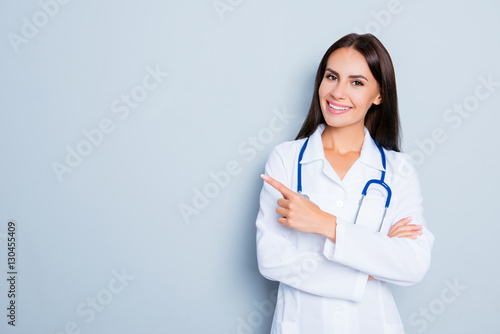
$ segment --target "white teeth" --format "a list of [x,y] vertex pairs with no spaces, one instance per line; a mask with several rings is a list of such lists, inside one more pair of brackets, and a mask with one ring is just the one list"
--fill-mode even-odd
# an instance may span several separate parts
[[330,103],[329,102],[330,107],[336,110],[346,110],[351,108],[349,107],[345,108],[339,107],[337,107],[333,105]]

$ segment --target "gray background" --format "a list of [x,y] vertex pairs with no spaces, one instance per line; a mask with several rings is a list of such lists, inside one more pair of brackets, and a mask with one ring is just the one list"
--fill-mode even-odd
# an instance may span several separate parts
[[[420,174],[425,202],[425,216],[436,237],[432,266],[424,281],[412,287],[393,289],[407,333],[499,333],[498,242],[498,134],[500,90],[498,1],[286,1],[199,0],[187,1],[119,1],[91,2],[74,0],[63,4],[54,0],[0,1],[0,153],[0,314],[0,333],[268,333],[272,316],[268,309],[277,285],[258,274],[255,252],[255,221],[261,184],[259,176],[272,146],[295,137],[308,109],[317,64],[329,45],[349,32],[371,32],[381,39],[393,58],[396,70],[404,139],[404,151],[412,155]],[[7,221],[17,222],[17,327],[7,326]],[[53,163],[65,164],[69,150],[78,150],[86,154],[58,179]],[[108,133],[93,132],[95,145],[88,141],[83,132],[98,128],[103,121]],[[148,71],[161,71],[156,88]],[[134,96],[129,108],[119,99]],[[188,219],[180,213],[189,206],[192,211]],[[151,89],[142,88],[144,78]],[[219,175],[219,184],[214,182],[213,175]],[[123,283],[114,277],[124,274]]]

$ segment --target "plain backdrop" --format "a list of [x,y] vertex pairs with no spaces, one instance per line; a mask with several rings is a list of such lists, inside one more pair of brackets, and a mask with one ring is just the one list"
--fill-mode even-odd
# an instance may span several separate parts
[[[276,282],[267,281],[258,272],[255,251],[255,221],[262,182],[259,177],[272,146],[295,137],[309,108],[315,72],[323,54],[334,41],[351,32],[376,34],[391,54],[396,72],[405,152],[411,155],[419,172],[424,196],[425,217],[436,238],[431,268],[421,284],[393,290],[407,333],[499,333],[498,238],[499,137],[500,69],[498,63],[500,23],[500,2],[491,0],[467,1],[384,0],[370,1],[266,1],[258,0],[124,1],[0,0],[0,333],[221,333],[269,333]],[[12,220],[16,225],[16,327],[8,325],[8,224]]]

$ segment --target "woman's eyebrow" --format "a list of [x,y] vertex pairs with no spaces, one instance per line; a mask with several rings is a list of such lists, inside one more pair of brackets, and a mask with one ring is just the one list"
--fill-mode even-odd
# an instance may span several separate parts
[[[365,76],[361,75],[350,75],[349,78],[361,78],[368,82],[368,80]],[[337,76],[341,76],[337,72],[329,68],[327,68],[326,71],[328,71],[332,73]]]

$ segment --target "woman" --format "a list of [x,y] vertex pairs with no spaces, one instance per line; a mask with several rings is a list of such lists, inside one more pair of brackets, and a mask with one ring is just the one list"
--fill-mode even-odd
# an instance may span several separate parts
[[[428,270],[434,237],[427,228],[422,213],[422,200],[418,177],[407,155],[399,152],[399,122],[395,76],[391,59],[387,51],[377,38],[370,34],[348,34],[333,44],[321,60],[317,73],[313,97],[309,113],[295,141],[287,142],[277,146],[270,155],[266,166],[257,222],[257,250],[259,269],[264,278],[281,282],[271,332],[275,334],[360,333],[404,333],[403,325],[387,283],[407,286],[419,282]],[[358,213],[358,205],[365,184],[372,179],[385,181],[389,189],[377,182],[370,184]],[[384,214],[388,196],[392,197],[388,209]],[[298,187],[307,197],[295,191]]]

